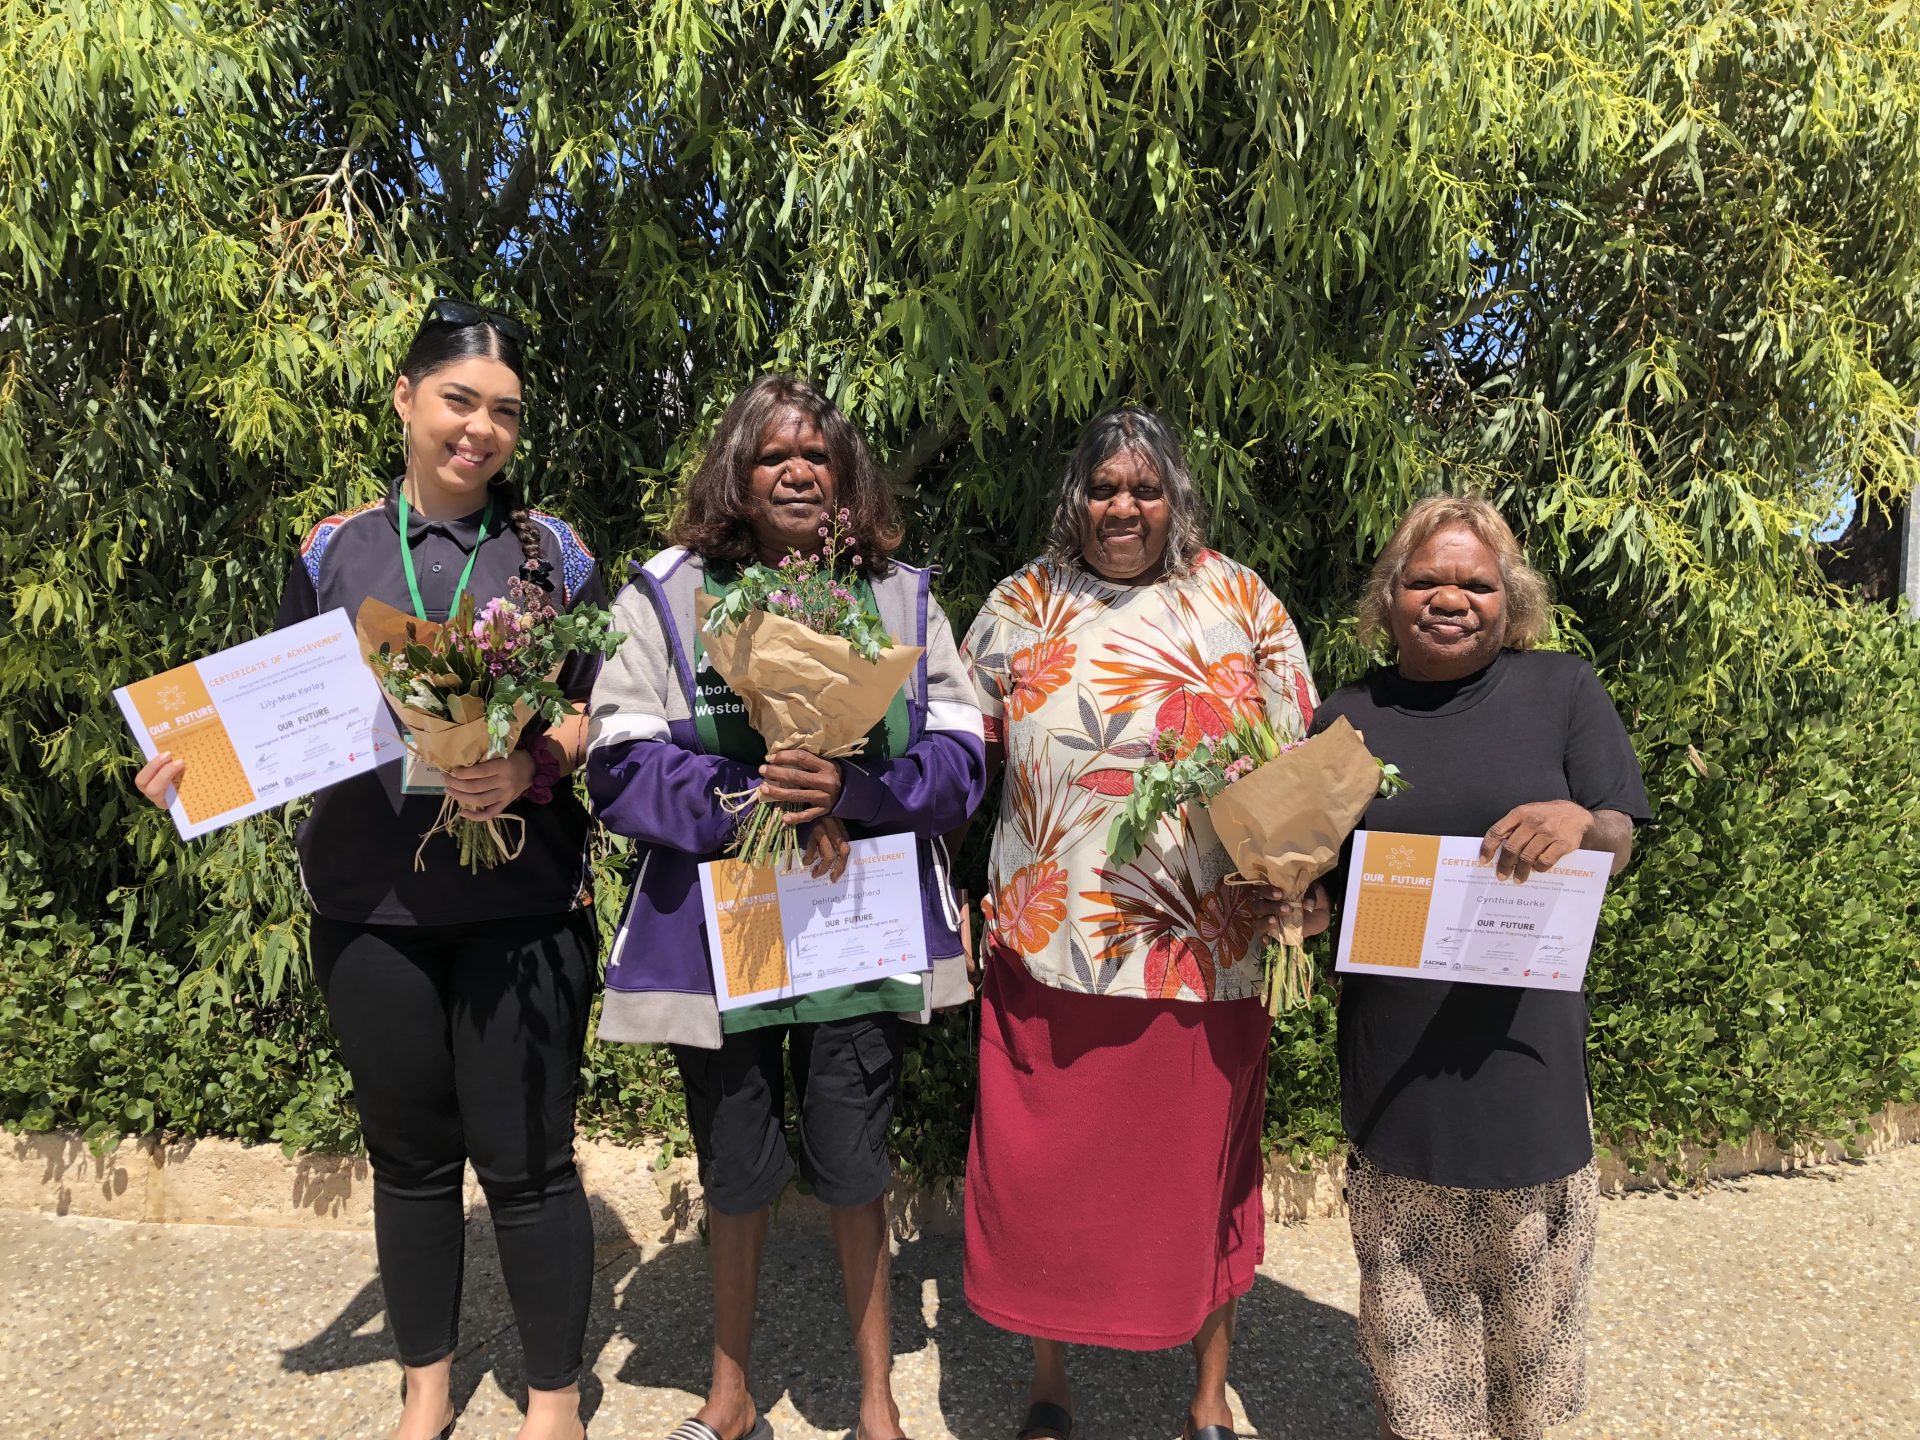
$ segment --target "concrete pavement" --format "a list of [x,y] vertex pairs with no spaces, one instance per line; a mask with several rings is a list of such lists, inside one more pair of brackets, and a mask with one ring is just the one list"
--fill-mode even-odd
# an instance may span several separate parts
[[[1593,1328],[1593,1406],[1559,1437],[1920,1437],[1920,1145],[1852,1164],[1717,1183],[1697,1193],[1631,1193],[1603,1205]],[[137,1437],[383,1437],[395,1408],[397,1376],[384,1326],[370,1235],[165,1225],[0,1212],[0,1256],[10,1295],[0,1319],[0,1388],[9,1436],[133,1440]],[[1353,1338],[1354,1271],[1343,1220],[1271,1227],[1261,1277],[1243,1305],[1232,1379],[1250,1434],[1270,1440],[1372,1440],[1370,1405]],[[691,1410],[706,1373],[705,1252],[697,1243],[637,1246],[613,1239],[598,1250],[588,1389],[594,1440],[657,1438]],[[920,1440],[1001,1440],[1012,1435],[1024,1390],[1025,1343],[975,1320],[961,1298],[959,1240],[939,1235],[901,1244],[894,1266],[896,1382],[908,1433]],[[855,1414],[852,1363],[829,1241],[822,1235],[775,1232],[763,1287],[757,1390],[783,1440],[843,1437]],[[489,1234],[471,1227],[462,1347],[455,1364],[463,1440],[510,1440],[519,1421],[518,1352]],[[1157,1440],[1178,1434],[1190,1372],[1185,1354],[1075,1350],[1073,1368],[1083,1440]]]

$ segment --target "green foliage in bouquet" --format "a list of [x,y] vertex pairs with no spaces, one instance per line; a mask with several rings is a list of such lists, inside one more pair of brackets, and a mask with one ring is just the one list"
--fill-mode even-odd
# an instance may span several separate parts
[[[1111,864],[1129,864],[1139,856],[1164,817],[1186,803],[1204,802],[1293,746],[1281,743],[1269,720],[1241,712],[1223,736],[1199,742],[1184,755],[1179,731],[1163,730],[1153,738],[1155,760],[1136,772],[1135,787],[1111,821],[1106,845]],[[1391,795],[1407,788],[1397,766],[1376,760],[1381,772],[1379,795]]]
[[572,705],[553,677],[566,660],[576,654],[613,655],[623,640],[605,607],[577,606],[564,612],[551,605],[541,587],[517,578],[508,581],[508,593],[477,610],[472,594],[463,592],[453,615],[423,644],[410,624],[405,646],[384,645],[368,659],[385,692],[398,704],[444,720],[461,721],[484,715],[492,756],[506,754],[522,709],[556,724]]

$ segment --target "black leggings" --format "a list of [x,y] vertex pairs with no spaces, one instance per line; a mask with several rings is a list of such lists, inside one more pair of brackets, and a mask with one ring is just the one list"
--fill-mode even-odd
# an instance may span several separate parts
[[469,1158],[486,1193],[532,1389],[561,1389],[578,1379],[592,1280],[593,1237],[588,1207],[572,1154],[575,1100],[589,1009],[598,978],[596,933],[591,913],[575,912],[444,927],[369,926],[313,917],[310,941],[317,975],[352,1079],[373,1174],[376,1247],[389,1318],[403,1365],[422,1366],[444,1359],[456,1347],[464,1256],[463,1174]]

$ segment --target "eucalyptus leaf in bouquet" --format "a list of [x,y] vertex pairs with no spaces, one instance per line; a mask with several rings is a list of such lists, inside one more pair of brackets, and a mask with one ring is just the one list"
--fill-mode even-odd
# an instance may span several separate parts
[[[1341,718],[1319,735],[1290,745],[1282,744],[1267,719],[1241,715],[1225,735],[1181,753],[1181,736],[1166,730],[1155,737],[1155,759],[1137,774],[1135,788],[1110,825],[1108,841],[1110,864],[1132,863],[1146,847],[1163,819],[1185,803],[1205,804],[1214,829],[1237,867],[1229,882],[1270,886],[1295,903],[1338,861],[1339,851],[1375,797],[1407,788],[1396,767],[1377,761],[1347,719]],[[1311,995],[1312,973],[1299,920],[1288,920],[1264,952],[1264,995],[1271,1013],[1305,1004]]]

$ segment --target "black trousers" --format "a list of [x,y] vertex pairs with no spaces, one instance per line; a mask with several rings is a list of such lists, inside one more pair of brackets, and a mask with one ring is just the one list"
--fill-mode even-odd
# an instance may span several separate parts
[[577,912],[444,927],[367,926],[314,917],[310,935],[315,968],[352,1079],[373,1173],[376,1246],[389,1318],[403,1365],[421,1366],[443,1359],[456,1347],[464,1260],[463,1174],[470,1159],[486,1195],[532,1389],[562,1389],[578,1378],[592,1279],[593,1227],[573,1156],[575,1099],[589,1010],[598,979],[597,938],[591,913]]

